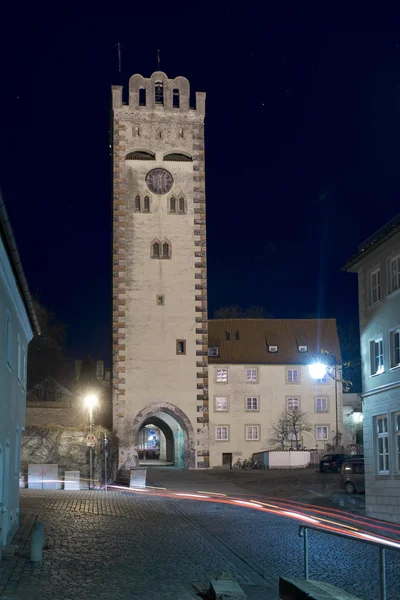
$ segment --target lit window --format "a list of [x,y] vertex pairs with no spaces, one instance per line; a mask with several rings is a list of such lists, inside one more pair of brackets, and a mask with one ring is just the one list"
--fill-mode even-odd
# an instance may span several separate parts
[[170,200],[170,212],[175,213],[176,211],[176,201],[175,197],[171,197]]
[[391,360],[391,366],[392,368],[396,367],[400,365],[400,330],[397,330],[390,333],[390,338]]
[[228,381],[228,374],[227,369],[216,369],[216,382],[220,382],[225,383]]
[[137,212],[140,211],[141,206],[140,197],[139,195],[136,195],[135,198],[134,210]]
[[150,210],[150,200],[148,196],[145,196],[144,199],[144,209],[143,207],[144,212],[149,212]]
[[7,351],[7,362],[9,367],[12,368],[12,326],[11,317],[8,311],[6,314],[6,339],[7,345],[6,343]]
[[328,412],[328,398],[326,397],[317,397],[315,400],[315,411],[318,412]]
[[215,439],[221,441],[228,441],[229,439],[229,431],[228,426],[216,426],[215,431]]
[[386,416],[380,416],[376,418],[376,433],[377,437],[376,441],[377,463],[377,469],[378,473],[387,473],[389,470],[389,449],[388,426],[388,420]]
[[380,301],[381,299],[381,282],[380,269],[377,269],[369,274],[369,305],[371,306]]
[[227,411],[228,409],[228,398],[226,397],[216,397],[215,400],[215,410],[218,411]]
[[257,368],[249,368],[251,369],[246,369],[246,381],[249,382],[257,382],[257,374],[258,376],[257,370],[258,372]]
[[156,258],[159,258],[160,254],[160,244],[156,242],[157,243],[153,243],[152,250],[152,256]]
[[180,102],[179,89],[173,89],[173,108],[179,108],[180,106]]
[[382,338],[371,341],[370,346],[371,371],[371,375],[381,374],[384,370],[384,366],[383,343]]
[[396,413],[395,416],[395,433],[396,439],[396,468],[397,472],[400,472],[400,413]]
[[292,411],[299,410],[300,403],[300,399],[297,397],[287,397],[286,402],[286,406],[287,410]]
[[258,397],[247,397],[246,400],[246,410],[249,411],[258,411],[259,407],[258,401]]
[[163,90],[163,83],[161,82],[156,82],[155,85],[155,104],[163,105],[164,101]]
[[287,382],[290,383],[299,383],[299,370],[297,369],[287,369]]
[[179,213],[185,213],[185,201],[183,197],[179,198]]
[[389,273],[389,293],[392,293],[400,288],[400,255],[390,260]]
[[316,439],[321,441],[325,441],[328,440],[328,426],[316,426]]
[[246,426],[246,440],[249,441],[254,441],[259,440],[259,426],[257,425],[253,425],[249,426]]

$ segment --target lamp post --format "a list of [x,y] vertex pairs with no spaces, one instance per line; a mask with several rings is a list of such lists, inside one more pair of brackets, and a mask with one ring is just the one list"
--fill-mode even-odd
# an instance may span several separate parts
[[[339,442],[339,430],[338,407],[338,386],[337,367],[336,356],[334,359],[334,363],[328,367],[325,363],[320,362],[316,362],[309,365],[309,370],[310,374],[313,379],[322,379],[326,374],[333,379],[335,383],[335,396],[336,430],[335,434],[336,440],[336,446]],[[333,367],[333,376],[329,371],[329,367]]]
[[[85,406],[89,412],[89,428],[90,434],[93,434],[93,411],[98,405],[98,398],[96,394],[90,393],[85,396],[84,401]],[[90,455],[89,478],[89,489],[93,488],[92,487],[93,463],[93,447],[94,446],[90,445]]]

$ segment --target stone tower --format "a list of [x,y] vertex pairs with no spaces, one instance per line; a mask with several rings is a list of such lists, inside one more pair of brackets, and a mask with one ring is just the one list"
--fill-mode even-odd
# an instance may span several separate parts
[[208,346],[207,323],[206,232],[204,145],[205,93],[196,92],[196,108],[190,108],[190,85],[185,77],[170,79],[162,72],[154,72],[149,79],[135,73],[129,80],[129,105],[122,102],[122,86],[112,87],[113,150],[113,424],[120,446],[119,467],[125,469],[132,465],[144,428],[154,426],[160,434],[160,458],[188,468],[204,468],[209,466],[208,420]]

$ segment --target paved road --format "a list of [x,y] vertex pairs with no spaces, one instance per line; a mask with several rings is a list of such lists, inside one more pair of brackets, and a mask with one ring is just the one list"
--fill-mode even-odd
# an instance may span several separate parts
[[[302,576],[302,541],[298,536],[298,523],[288,519],[236,506],[200,502],[195,500],[163,498],[142,493],[120,492],[78,492],[21,490],[21,508],[24,521],[17,539],[19,549],[17,558],[0,562],[0,590],[3,596],[24,600],[41,599],[132,599],[160,600],[176,598],[183,600],[196,597],[191,584],[203,584],[222,573],[228,573],[244,586],[249,598],[276,599],[278,575]],[[379,599],[378,552],[376,548],[348,540],[343,540],[319,533],[310,532],[310,562],[312,576],[335,583],[366,600]],[[45,522],[46,547],[42,564],[32,564],[28,559],[28,535],[35,519]],[[400,555],[390,551],[388,558],[388,600],[400,598],[400,583],[398,579]],[[192,478],[193,487],[202,489],[208,480],[201,476],[198,480],[182,471],[179,480]]]

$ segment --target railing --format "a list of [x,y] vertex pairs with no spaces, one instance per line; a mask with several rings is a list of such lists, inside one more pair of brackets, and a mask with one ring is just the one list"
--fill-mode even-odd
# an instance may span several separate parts
[[[301,525],[299,528],[299,536],[304,538],[304,568],[305,580],[309,581],[309,571],[308,548],[308,529],[314,530],[320,533],[324,533],[353,540],[353,541],[360,542],[379,547],[380,584],[380,600],[387,600],[386,587],[386,553],[387,545],[376,542],[365,540],[361,540],[345,534],[328,531],[319,528],[306,525]],[[391,550],[399,551],[400,549],[390,547]]]

